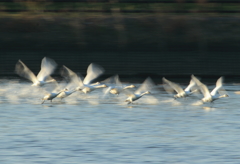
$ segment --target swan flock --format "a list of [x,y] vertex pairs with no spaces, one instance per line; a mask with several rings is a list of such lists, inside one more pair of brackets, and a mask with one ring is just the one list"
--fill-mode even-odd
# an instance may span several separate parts
[[[43,88],[49,84],[53,84],[51,90],[46,93],[41,99],[42,104],[48,100],[52,102],[54,98],[64,99],[73,94],[77,92],[84,94],[90,94],[92,91],[102,89],[104,93],[100,96],[113,95],[117,96],[120,94],[126,95],[126,99],[121,102],[127,102],[127,104],[131,104],[142,97],[149,94],[154,95],[152,92],[156,91],[156,86],[150,77],[149,77],[138,87],[132,84],[123,84],[120,80],[119,76],[115,75],[104,80],[99,82],[95,82],[97,78],[103,74],[105,70],[100,66],[94,63],[90,64],[87,69],[86,77],[84,77],[79,73],[74,72],[69,68],[67,66],[63,65],[60,70],[60,74],[64,80],[59,82],[52,77],[51,76],[57,68],[57,64],[54,60],[47,57],[43,57],[41,64],[41,68],[38,74],[36,75],[25,65],[23,61],[18,60],[15,67],[15,72],[20,76],[31,81],[33,87],[41,87]],[[179,99],[189,97],[200,92],[202,96],[200,100],[203,103],[212,102],[216,100],[225,97],[229,96],[226,94],[221,94],[221,91],[224,91],[223,86],[223,77],[219,78],[216,83],[216,87],[210,92],[207,86],[201,82],[198,78],[191,74],[191,79],[189,85],[185,88],[176,83],[169,80],[164,77],[162,79],[163,83],[162,85],[165,90],[168,94],[171,94],[174,99]]]

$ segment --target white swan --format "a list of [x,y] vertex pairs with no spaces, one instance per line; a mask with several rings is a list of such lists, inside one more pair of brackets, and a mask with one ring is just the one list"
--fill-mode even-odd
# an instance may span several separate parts
[[164,83],[166,83],[169,87],[170,85],[170,88],[165,85],[164,84],[164,88],[167,92],[171,92],[172,93],[174,91],[178,93],[174,95],[174,98],[181,98],[189,96],[194,93],[197,92],[197,89],[193,90],[191,89],[197,84],[192,80],[191,80],[188,86],[183,90],[181,86],[175,83],[168,80],[164,77],[162,79]]
[[200,89],[202,93],[204,96],[204,98],[202,98],[202,102],[204,103],[208,102],[212,102],[220,98],[226,97],[230,97],[226,94],[220,95],[221,96],[217,95],[217,91],[218,92],[221,87],[222,89],[223,81],[223,77],[221,77],[217,80],[216,85],[216,86],[210,93],[209,90],[206,85],[202,83],[193,75],[192,74],[192,79],[193,79]]
[[45,57],[42,59],[41,68],[41,69],[37,76],[35,76],[33,72],[20,60],[17,62],[15,67],[15,71],[18,75],[23,77],[33,82],[32,86],[41,86],[47,83],[54,82],[55,80],[50,76],[54,71],[57,65],[54,60],[53,60],[49,58]]
[[67,91],[67,89],[64,89],[58,92],[55,92],[49,93],[42,98],[42,103],[40,104],[43,104],[46,100],[50,100],[52,104],[52,100],[55,98],[61,93],[65,91]]
[[128,104],[132,103],[132,102],[137,100],[143,96],[143,95],[148,94],[152,94],[148,91],[144,92],[140,94],[135,93],[130,95],[129,96],[125,101],[126,102],[128,102]]
[[64,97],[65,98],[69,96],[75,92],[80,90],[80,88],[76,87],[78,88],[72,89],[74,90],[68,91],[66,88],[66,90],[61,92],[61,93],[57,95],[57,98],[61,98],[61,101]]
[[74,83],[75,83],[78,88],[78,90],[80,90],[85,94],[90,92],[96,89],[101,88],[108,87],[104,84],[101,84],[97,82],[98,83],[91,84],[92,81],[101,75],[104,71],[105,70],[101,67],[93,63],[92,63],[88,66],[87,73],[87,74],[83,81],[75,72],[74,72],[65,66],[63,66],[62,76],[63,76],[69,79]]
[[153,88],[154,85],[150,77],[148,77],[143,83],[134,93],[130,93],[129,91],[125,90],[124,91],[126,94],[127,92],[128,98],[124,101],[127,102],[129,103],[127,104],[133,103],[133,101],[135,101],[139,99],[143,96],[147,94],[151,94],[151,92],[149,90]]
[[91,92],[99,88],[104,88],[108,86],[104,84],[98,84],[96,85],[84,85],[84,86],[81,90],[82,92],[86,94]]
[[119,95],[123,90],[131,88],[135,88],[137,86],[133,85],[126,85],[128,86],[123,87],[125,86],[116,87],[112,87],[109,92],[112,94],[114,94]]
[[105,82],[102,83],[107,84],[108,88],[105,92],[105,94],[109,93],[119,95],[123,90],[131,88],[135,88],[135,85],[122,85],[121,81],[120,80],[118,75],[116,75],[114,76],[109,78],[103,81]]

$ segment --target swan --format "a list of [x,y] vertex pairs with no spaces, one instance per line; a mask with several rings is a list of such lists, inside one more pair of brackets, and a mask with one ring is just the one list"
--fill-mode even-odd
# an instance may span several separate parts
[[66,90],[61,92],[61,93],[57,95],[57,98],[61,98],[61,101],[64,97],[65,98],[69,96],[75,92],[80,90],[81,89],[77,87],[77,88],[74,89],[70,91],[69,92],[67,88]]
[[221,77],[217,80],[216,85],[216,87],[210,92],[206,85],[202,83],[193,75],[192,76],[192,80],[194,80],[196,84],[197,84],[201,91],[204,96],[204,98],[202,98],[202,102],[204,103],[208,102],[212,102],[218,99],[225,97],[230,97],[226,94],[220,95],[221,96],[217,95],[217,92],[219,92],[219,89],[222,88],[223,82],[223,77]]
[[168,92],[172,92],[173,90],[178,93],[174,95],[175,100],[177,98],[181,98],[189,96],[194,93],[198,91],[197,89],[192,91],[190,90],[197,84],[193,81],[195,80],[190,80],[190,82],[188,86],[183,90],[181,86],[175,83],[168,80],[164,77],[162,79],[164,83],[166,83],[169,87],[170,85],[170,88],[164,85],[165,90]]
[[131,88],[135,88],[137,86],[133,85],[128,85],[124,87],[123,86],[121,87],[117,87],[111,88],[109,92],[112,94],[114,94],[119,95],[123,90]]
[[129,91],[125,90],[124,91],[126,94],[127,92],[128,98],[124,101],[127,102],[129,103],[127,104],[133,103],[133,101],[135,101],[139,99],[143,96],[147,94],[151,94],[151,92],[149,91],[154,85],[150,77],[148,77],[142,84],[134,93],[130,93]]
[[18,75],[23,77],[33,82],[32,86],[42,86],[47,83],[54,82],[55,80],[50,76],[54,71],[57,65],[55,61],[49,58],[45,57],[42,59],[41,68],[41,69],[37,76],[35,76],[33,72],[19,59],[15,67],[15,71]]
[[100,84],[99,82],[92,84],[91,82],[102,74],[103,74],[104,70],[103,68],[96,64],[92,63],[88,66],[87,73],[87,74],[83,81],[81,77],[80,77],[74,72],[65,66],[63,66],[62,76],[67,78],[71,81],[76,84],[79,89],[77,90],[79,90],[86,94],[87,93],[91,92],[96,89],[101,88],[103,88],[108,87],[104,84]]
[[40,104],[43,104],[46,100],[50,100],[52,104],[52,100],[56,97],[61,93],[67,91],[67,89],[64,89],[58,92],[55,92],[49,93],[42,98],[42,103]]
[[151,92],[147,91],[145,92],[144,92],[140,94],[135,93],[130,95],[129,96],[125,101],[126,102],[128,102],[128,104],[133,103],[133,101],[135,101],[142,97],[143,95],[147,94],[151,94]]
[[116,75],[114,76],[109,78],[105,80],[104,79],[104,83],[107,83],[108,88],[105,92],[105,94],[109,93],[119,95],[123,90],[131,88],[135,88],[137,86],[133,85],[124,85],[126,86],[122,85],[122,84],[120,80],[118,75]]
[[104,88],[108,86],[104,84],[98,84],[96,85],[84,85],[84,88],[81,89],[82,92],[86,94],[91,92],[94,91],[94,90],[100,88]]

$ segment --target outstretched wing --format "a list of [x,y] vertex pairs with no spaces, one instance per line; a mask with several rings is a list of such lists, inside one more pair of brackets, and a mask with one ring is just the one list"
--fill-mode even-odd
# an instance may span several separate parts
[[42,58],[41,69],[37,76],[37,79],[40,81],[45,81],[47,77],[48,77],[53,73],[57,66],[56,62],[52,59],[45,57],[43,59]]
[[134,97],[135,95],[131,92],[128,90],[123,90],[122,93],[123,93],[129,97]]
[[[163,77],[162,79],[164,83],[168,84],[170,87],[178,93],[183,93],[184,91],[179,85],[175,83],[170,81]],[[166,90],[169,88],[165,87],[164,87],[167,92],[170,92],[170,90]]]
[[18,75],[27,79],[33,82],[34,83],[38,81],[36,77],[30,69],[20,60],[17,61],[19,62],[17,62],[15,67],[15,71]]
[[64,65],[63,65],[62,69],[60,71],[61,76],[63,76],[68,83],[69,85],[73,85],[82,87],[83,86],[82,79],[74,72],[70,69]]
[[83,82],[84,85],[87,85],[91,83],[91,82],[102,74],[103,74],[105,70],[100,66],[96,64],[92,63],[88,66],[87,73],[87,74]]
[[212,90],[211,94],[212,96],[216,95],[216,94],[222,86],[223,82],[223,77],[221,77],[217,80],[216,85],[216,87]]
[[140,94],[147,91],[150,91],[155,85],[150,77],[148,77],[141,85],[135,92],[135,94]]
[[195,81],[191,79],[189,84],[185,89],[185,91],[189,91],[197,84],[194,82]]
[[200,82],[200,80],[193,75],[191,77],[193,81],[197,84],[205,98],[211,97],[211,95],[206,85]]

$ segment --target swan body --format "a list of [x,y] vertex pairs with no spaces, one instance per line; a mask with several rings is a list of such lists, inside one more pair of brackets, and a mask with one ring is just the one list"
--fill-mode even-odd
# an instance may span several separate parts
[[183,90],[183,88],[179,85],[175,83],[170,81],[163,77],[162,79],[164,83],[165,83],[172,88],[170,89],[166,87],[165,88],[166,92],[167,91],[173,90],[178,93],[174,95],[174,98],[181,98],[189,96],[197,91],[198,90],[195,90],[191,91],[191,89],[197,84],[192,80],[191,80],[188,86]]
[[35,76],[33,72],[20,60],[18,60],[17,64],[16,62],[15,71],[18,75],[23,77],[33,82],[32,86],[42,86],[47,83],[54,82],[56,81],[50,76],[54,71],[57,65],[54,60],[53,60],[49,58],[45,57],[42,59],[41,68],[41,69],[37,76]]
[[54,93],[56,92],[49,93],[42,98],[42,105],[46,100],[50,100],[52,102],[53,99],[55,98],[61,93],[65,91],[67,91],[67,89],[63,89],[65,90],[62,90],[58,92]]
[[230,97],[226,94],[220,95],[221,96],[217,95],[217,93],[218,92],[221,87],[222,89],[223,81],[223,77],[221,77],[217,80],[216,85],[216,87],[210,92],[206,85],[202,83],[193,75],[192,74],[192,78],[196,83],[200,89],[202,93],[205,96],[202,98],[202,102],[204,103],[208,102],[212,102],[218,99],[225,97]]
[[114,94],[119,95],[122,90],[121,88],[111,88],[109,92],[112,94]]
[[69,96],[75,92],[81,89],[78,88],[77,86],[77,88],[70,91],[65,90],[67,91],[62,91],[61,93],[56,96],[59,98],[61,98],[61,101],[64,97],[65,98]]
[[96,89],[100,88],[104,88],[108,86],[104,84],[100,84],[98,85],[85,85],[81,90],[82,92],[86,94],[91,92]]
[[152,94],[148,91],[144,92],[140,94],[135,94],[137,93],[130,95],[129,96],[125,101],[126,102],[128,102],[128,104],[132,103],[132,102],[137,100],[143,96],[143,95],[148,94]]

